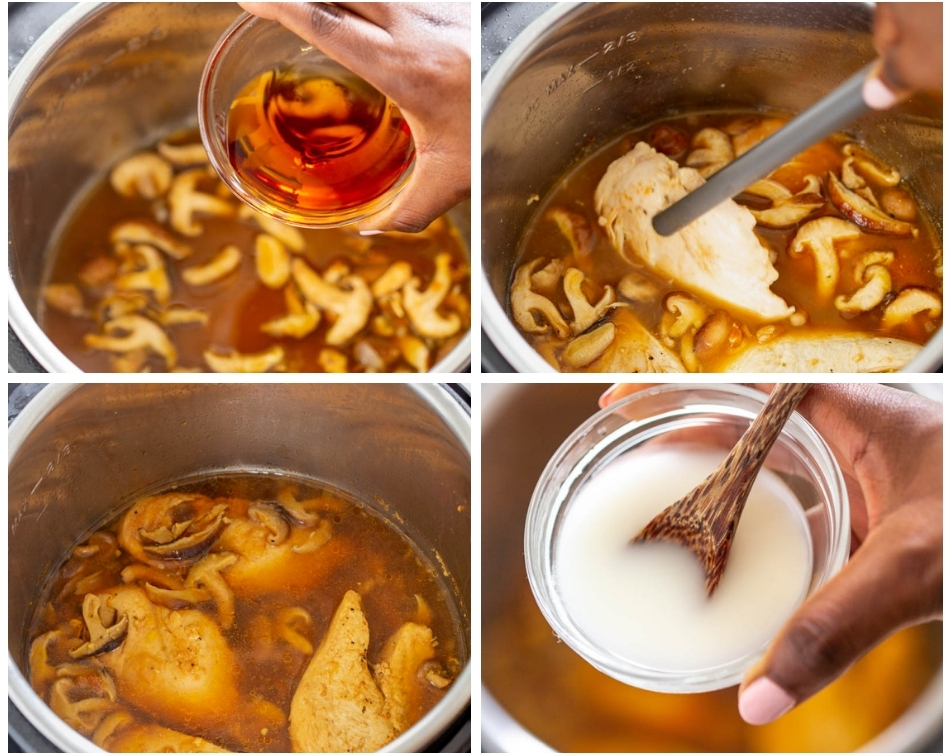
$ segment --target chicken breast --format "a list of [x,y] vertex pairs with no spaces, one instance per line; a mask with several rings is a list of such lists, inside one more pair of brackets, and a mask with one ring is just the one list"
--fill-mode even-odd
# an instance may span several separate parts
[[902,369],[920,352],[921,346],[897,339],[866,334],[837,334],[815,335],[787,334],[769,342],[750,347],[739,354],[722,369],[728,372],[821,372],[825,373],[848,372],[889,372]]
[[420,669],[425,662],[433,658],[435,653],[433,633],[429,627],[408,621],[387,641],[381,655],[381,660],[376,669],[377,680],[385,699],[385,707],[395,728],[399,731],[404,731],[419,718],[421,693]]
[[237,680],[238,662],[215,621],[199,610],[172,610],[153,604],[139,587],[124,586],[102,594],[103,599],[119,613],[129,617],[127,636],[115,650],[101,654],[98,658],[114,677],[121,699],[152,712],[166,722],[181,728],[201,727],[212,728],[224,725],[240,708]]
[[298,752],[362,752],[375,751],[394,739],[398,733],[385,709],[383,695],[371,675],[366,657],[369,640],[368,623],[362,610],[360,595],[354,591],[348,591],[332,618],[325,636],[304,673],[293,697],[290,710],[289,728],[294,750]]
[[753,234],[755,220],[748,210],[729,200],[669,237],[661,237],[652,227],[653,216],[703,184],[704,180],[694,169],[682,167],[641,141],[630,152],[610,164],[595,193],[595,204],[600,222],[617,251],[627,259],[641,262],[662,278],[709,301],[768,322],[782,320],[795,310],[768,288],[779,276],[770,261],[768,251]]
[[588,370],[595,372],[632,373],[679,373],[686,372],[684,365],[676,355],[667,349],[650,333],[628,308],[619,308],[612,313],[611,319],[616,328],[614,342]]

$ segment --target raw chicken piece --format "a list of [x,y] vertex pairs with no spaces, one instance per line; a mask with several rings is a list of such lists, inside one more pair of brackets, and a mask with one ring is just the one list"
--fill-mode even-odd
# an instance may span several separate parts
[[422,664],[434,657],[434,638],[430,628],[408,621],[387,641],[381,655],[381,663],[377,665],[376,672],[377,681],[385,698],[385,707],[395,728],[399,731],[403,731],[419,718],[421,686],[419,674]]
[[611,319],[616,327],[616,333],[613,344],[589,367],[589,371],[598,372],[650,373],[675,373],[686,372],[684,365],[675,354],[668,350],[649,332],[629,309],[621,308],[612,312]]
[[369,627],[362,611],[359,593],[348,591],[334,614],[326,634],[299,683],[291,703],[289,728],[294,750],[298,752],[360,752],[375,751],[394,739],[398,732],[386,711],[384,699],[368,668],[366,657],[369,640]]
[[764,321],[778,321],[795,311],[768,288],[779,276],[769,260],[769,254],[752,232],[755,220],[749,211],[730,199],[671,236],[662,238],[652,227],[653,216],[706,182],[694,169],[682,167],[641,141],[630,152],[610,164],[595,193],[595,204],[603,226],[616,250],[627,259],[638,259],[657,274],[671,283],[730,309],[734,308]]
[[728,372],[888,372],[902,369],[919,353],[921,347],[912,343],[892,338],[865,334],[838,334],[816,335],[787,334],[769,342],[751,347],[742,352],[721,369]]
[[216,623],[204,613],[197,610],[170,610],[152,603],[141,588],[127,585],[101,594],[106,603],[129,618],[128,634],[118,648],[98,656],[99,661],[113,673],[121,699],[151,712],[166,722],[183,728],[220,726],[239,711],[240,703],[237,687],[237,661]]

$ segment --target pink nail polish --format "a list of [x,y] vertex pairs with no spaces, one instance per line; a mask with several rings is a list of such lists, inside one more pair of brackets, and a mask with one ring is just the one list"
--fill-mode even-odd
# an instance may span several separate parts
[[768,723],[783,715],[796,705],[796,699],[789,693],[767,677],[761,677],[754,681],[739,695],[738,706],[739,712],[743,720],[750,724],[759,725]]
[[880,79],[875,77],[866,81],[863,88],[863,96],[866,103],[870,108],[877,110],[883,110],[893,107],[898,101],[898,96]]
[[382,231],[378,230],[360,230],[359,233],[362,236],[370,236],[377,235],[383,233]]

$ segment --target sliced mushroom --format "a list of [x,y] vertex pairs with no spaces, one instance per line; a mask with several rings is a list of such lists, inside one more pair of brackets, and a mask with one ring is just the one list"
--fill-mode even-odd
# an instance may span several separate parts
[[276,617],[276,631],[279,637],[306,655],[311,655],[314,651],[312,644],[303,633],[310,633],[312,624],[311,615],[301,607],[292,607],[280,610]]
[[106,334],[86,334],[83,338],[83,343],[90,348],[105,351],[127,353],[139,349],[144,349],[160,356],[164,359],[168,368],[176,367],[177,353],[175,348],[159,325],[144,316],[133,314],[119,317],[104,323],[103,328]]
[[592,251],[594,238],[592,226],[582,214],[560,206],[547,209],[546,216],[556,224],[562,234],[568,241],[574,254],[579,258],[589,256]]
[[152,566],[139,563],[134,563],[124,568],[121,573],[121,578],[124,583],[132,583],[141,580],[166,589],[177,590],[183,589],[184,585],[183,581],[175,574],[160,570]]
[[559,258],[553,258],[544,266],[531,274],[531,284],[534,289],[545,291],[552,291],[561,279],[565,269],[564,261]]
[[275,338],[289,338],[302,339],[313,333],[321,321],[321,315],[318,309],[313,306],[309,305],[303,313],[291,313],[267,322],[260,326],[260,330],[264,333]]
[[128,292],[117,292],[100,300],[96,307],[96,316],[101,321],[111,320],[126,315],[141,313],[148,309],[149,301],[147,296],[137,292],[130,291]]
[[613,287],[605,286],[603,295],[597,304],[593,305],[588,301],[581,287],[585,277],[583,273],[576,268],[569,268],[564,275],[564,290],[573,312],[573,321],[571,325],[571,332],[575,335],[580,335],[603,316],[615,301],[616,297]]
[[293,252],[300,253],[304,251],[306,246],[304,237],[299,230],[265,214],[261,213],[246,205],[241,205],[237,216],[242,220],[252,220],[267,234],[277,239]]
[[693,138],[691,144],[693,148],[686,160],[686,166],[695,168],[702,177],[707,179],[733,160],[735,156],[731,140],[728,135],[718,129],[710,128],[703,128]]
[[209,163],[209,157],[202,143],[196,143],[177,145],[163,140],[158,143],[157,148],[158,153],[175,167],[184,167],[198,165],[205,165]]
[[917,235],[918,229],[912,224],[889,216],[867,199],[857,194],[846,186],[838,179],[834,173],[829,172],[827,182],[827,192],[832,202],[839,212],[864,229],[870,232],[898,236]]
[[132,197],[139,196],[146,199],[154,199],[167,193],[173,178],[173,168],[163,157],[151,152],[140,152],[125,159],[112,169],[109,176],[110,183],[114,190],[124,197]]
[[916,203],[908,191],[901,187],[893,187],[884,190],[881,194],[879,201],[882,208],[889,216],[901,221],[912,222],[916,220],[918,213]]
[[405,336],[397,339],[397,345],[405,361],[418,372],[428,372],[430,363],[430,351],[426,344],[420,339],[414,336]]
[[696,331],[701,328],[707,317],[704,307],[687,294],[675,292],[667,295],[663,303],[664,313],[660,327],[660,333],[663,340],[667,345],[673,345],[677,339],[687,333]]
[[807,250],[813,255],[817,276],[817,294],[824,299],[833,296],[838,282],[839,266],[836,244],[857,238],[862,234],[859,228],[851,222],[831,216],[825,216],[807,222],[800,227],[789,249],[790,254],[796,256]]
[[86,309],[82,293],[76,285],[71,283],[48,284],[43,290],[44,301],[51,307],[56,310],[72,317],[84,317],[89,313]]
[[922,312],[926,312],[929,318],[938,318],[942,313],[942,300],[937,294],[917,287],[910,287],[902,290],[886,308],[883,315],[881,323],[883,328],[890,328],[901,325]]
[[196,309],[192,309],[182,305],[173,305],[154,314],[155,319],[163,326],[167,327],[181,325],[188,325],[192,324],[205,325],[209,322],[209,314],[205,311]]
[[[348,372],[348,359],[346,355],[336,349],[330,348],[325,348],[319,351],[317,362],[324,372],[339,374]],[[356,357],[358,349],[356,344],[355,351]],[[366,342],[359,342],[360,345]]]
[[74,659],[83,658],[97,654],[126,635],[128,629],[129,619],[125,614],[118,615],[113,608],[107,605],[99,595],[92,593],[87,593],[83,600],[83,617],[91,639],[68,653]]
[[150,556],[162,559],[189,559],[208,549],[225,525],[224,517],[228,507],[224,504],[219,504],[212,507],[210,511],[195,519],[174,523],[169,533],[165,533],[166,527],[151,531],[138,530],[139,539],[151,542],[143,544],[143,551]]
[[267,538],[267,542],[275,547],[285,541],[289,534],[289,526],[276,508],[271,505],[260,502],[256,502],[248,507],[247,514],[250,520],[269,529],[271,534]]
[[157,587],[149,583],[144,583],[144,590],[149,599],[153,602],[168,609],[178,609],[208,601],[211,597],[210,593],[200,588],[166,589]]
[[323,546],[330,540],[332,532],[332,527],[330,522],[326,520],[321,520],[314,528],[304,543],[292,546],[292,552],[299,554],[306,554],[314,552]]
[[[843,147],[842,152],[848,158],[844,162],[845,169],[848,161],[860,176],[865,176],[884,187],[890,187],[897,186],[901,180],[901,175],[898,170],[886,164],[876,156],[860,146],[849,142]],[[859,188],[848,184],[851,189]]]
[[862,275],[863,284],[859,289],[849,296],[841,295],[836,297],[834,302],[836,309],[846,316],[850,317],[870,310],[879,305],[892,289],[892,280],[887,268],[879,264],[874,264],[866,267]]
[[412,267],[409,262],[403,261],[397,261],[390,265],[386,271],[372,283],[371,288],[372,294],[378,298],[389,295],[401,289],[411,278],[413,274]]
[[219,373],[262,373],[272,370],[284,368],[285,352],[281,346],[276,345],[258,353],[244,354],[234,350],[223,356],[210,349],[203,351],[203,358],[212,371]]
[[65,723],[84,735],[89,735],[98,727],[105,717],[116,710],[117,693],[114,682],[107,670],[96,667],[88,667],[88,674],[63,677],[52,686],[49,696],[49,706]]
[[188,245],[179,241],[169,232],[158,224],[148,220],[127,220],[119,223],[112,228],[109,238],[112,244],[116,246],[123,244],[131,245],[146,244],[156,248],[166,255],[176,260],[182,260],[192,255],[192,248]]
[[129,259],[136,262],[136,269],[121,273],[115,281],[116,288],[121,291],[141,291],[150,292],[158,305],[164,305],[169,301],[171,293],[171,286],[165,263],[157,249],[147,244],[136,244],[131,249]]
[[366,326],[373,306],[373,297],[366,283],[359,276],[351,275],[342,278],[337,287],[324,280],[301,259],[294,258],[291,265],[293,278],[305,298],[321,309],[332,313],[336,318],[324,339],[329,346],[337,346],[345,343]]
[[118,262],[114,257],[104,254],[100,254],[85,263],[78,272],[77,276],[81,284],[88,288],[96,288],[101,287],[114,279],[118,272]]
[[272,289],[278,289],[282,287],[289,281],[291,273],[290,264],[290,255],[283,242],[273,236],[264,233],[257,235],[255,240],[256,262],[257,275],[264,285]]
[[34,639],[30,647],[29,658],[29,680],[32,687],[40,692],[43,688],[57,678],[55,668],[49,662],[49,644],[58,641],[62,633],[58,630],[53,630],[45,633]]
[[771,201],[771,207],[762,210],[748,208],[760,226],[775,228],[788,228],[799,222],[824,205],[824,200],[820,193],[820,181],[816,176],[808,175],[805,179],[805,187],[795,195],[786,187],[779,183],[769,179],[763,179],[746,188],[745,193],[763,197]]
[[781,118],[760,118],[756,116],[748,116],[734,120],[724,130],[730,135],[735,157],[739,157],[768,137],[784,125],[785,120]]
[[426,290],[421,292],[419,288],[421,280],[414,278],[403,287],[403,304],[413,327],[419,335],[432,338],[447,338],[458,332],[462,326],[460,317],[455,312],[444,316],[437,311],[449,292],[452,282],[452,275],[450,269],[450,254],[441,252],[435,256],[435,273]]
[[616,329],[613,323],[607,322],[569,341],[561,353],[562,361],[572,368],[578,369],[584,367],[600,357],[613,342],[615,338]]
[[216,604],[221,626],[225,629],[231,628],[235,614],[235,607],[234,594],[220,573],[237,562],[238,558],[236,554],[226,552],[210,553],[192,566],[188,573],[186,580],[186,585],[191,588],[204,588],[212,597]]
[[225,246],[205,265],[188,267],[181,271],[181,277],[188,284],[194,286],[202,286],[218,282],[225,277],[239,268],[242,258],[242,254],[238,246],[231,244]]
[[630,301],[643,302],[655,300],[659,293],[659,288],[651,281],[639,273],[632,272],[623,276],[619,282],[617,288],[618,293],[624,298]]
[[288,490],[282,490],[277,497],[277,502],[292,522],[302,527],[310,527],[316,524],[321,520],[321,516],[317,510],[321,504],[322,498],[315,498],[302,501],[298,501]]
[[198,182],[215,176],[212,171],[202,168],[192,168],[182,172],[174,178],[168,197],[170,213],[170,225],[179,233],[191,237],[200,235],[204,227],[194,219],[197,214],[222,217],[232,217],[237,211],[232,204],[217,196],[199,191],[197,187]]
[[703,359],[717,355],[726,349],[738,346],[742,338],[741,330],[725,310],[716,310],[707,318],[702,326],[696,331],[693,342],[696,357]]
[[[512,313],[520,327],[527,333],[547,333],[550,326],[554,330],[558,339],[567,339],[571,334],[571,329],[551,300],[532,291],[531,274],[541,261],[540,259],[523,264],[515,273],[515,278],[512,283],[512,291],[511,295]],[[541,316],[541,321],[536,317],[536,313]]]

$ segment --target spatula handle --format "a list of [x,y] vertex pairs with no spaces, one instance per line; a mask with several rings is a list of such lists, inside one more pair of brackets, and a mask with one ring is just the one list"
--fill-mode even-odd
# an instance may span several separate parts
[[794,157],[811,145],[833,134],[870,110],[862,95],[862,86],[875,64],[874,60],[833,91],[744,154],[717,172],[703,185],[657,214],[653,220],[653,227],[662,237],[673,234],[722,202],[733,197]]

